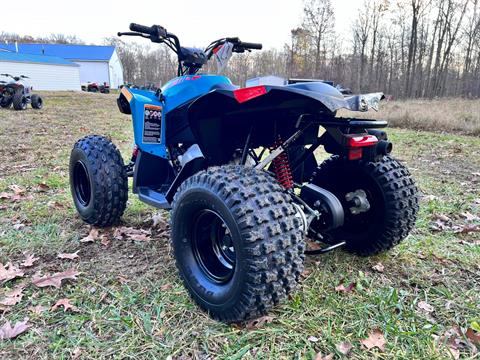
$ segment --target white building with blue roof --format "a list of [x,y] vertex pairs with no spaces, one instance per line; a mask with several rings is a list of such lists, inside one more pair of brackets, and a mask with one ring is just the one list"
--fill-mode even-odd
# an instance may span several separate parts
[[0,44],[0,50],[7,50],[10,52],[17,52],[20,54],[26,54],[40,56],[44,56],[61,58],[79,66],[80,79],[80,83],[94,82],[100,84],[107,83],[112,88],[117,88],[124,83],[123,74],[123,68],[117,52],[115,46],[78,45],[50,44]]
[[[55,91],[64,90],[80,90],[80,65],[62,58],[53,56],[25,54],[7,51],[0,51],[0,74],[4,73],[16,76],[24,75],[29,77],[28,83],[35,90],[51,90]],[[0,80],[10,82],[11,78],[0,76]]]

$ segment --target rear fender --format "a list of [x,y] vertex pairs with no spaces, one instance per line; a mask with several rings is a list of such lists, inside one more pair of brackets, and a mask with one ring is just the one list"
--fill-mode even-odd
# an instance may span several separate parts
[[165,114],[163,105],[153,92],[149,91],[129,88],[124,86],[118,99],[117,103],[119,110],[123,113],[132,115],[133,126],[135,143],[141,151],[164,158],[168,158],[167,148],[165,142]]
[[[247,100],[243,97],[238,100],[239,93],[231,90],[215,89],[191,103],[188,110],[189,123],[196,139],[209,164],[221,165],[231,160],[233,153],[236,149],[243,148],[250,129],[253,129],[251,139],[251,147],[270,146],[275,142],[275,135],[281,135],[285,140],[295,132],[298,119],[302,114],[321,114],[325,117],[330,117],[334,115],[330,109],[332,103],[345,100],[339,98],[335,99],[331,96],[316,93],[306,94],[305,90],[288,87],[266,86],[263,94]],[[310,126],[314,138],[316,137],[318,126]]]

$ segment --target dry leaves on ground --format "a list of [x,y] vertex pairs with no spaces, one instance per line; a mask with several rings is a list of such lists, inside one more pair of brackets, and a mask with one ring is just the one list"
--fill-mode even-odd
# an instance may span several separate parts
[[470,328],[468,328],[465,334],[468,339],[473,343],[477,345],[480,345],[480,332],[476,332],[474,329]]
[[4,282],[4,283],[15,278],[19,277],[23,277],[24,273],[23,271],[16,267],[11,263],[10,262],[5,265],[4,265],[0,263],[0,281]]
[[33,266],[36,261],[40,259],[36,257],[32,254],[27,254],[25,255],[25,259],[20,265],[20,266],[25,267],[29,267]]
[[59,258],[62,259],[75,260],[73,259],[79,258],[79,256],[78,254],[80,250],[77,251],[73,253],[60,253],[56,256]]
[[315,343],[319,341],[319,338],[315,336],[310,336],[306,339],[310,342],[311,342]]
[[25,318],[24,321],[18,322],[12,327],[9,321],[8,321],[1,327],[0,328],[0,340],[8,339],[12,339],[23,333],[28,330],[30,326],[28,323],[28,318]]
[[65,312],[70,309],[73,311],[79,311],[79,309],[70,303],[70,299],[66,298],[61,298],[63,299],[60,299],[52,306],[51,311],[53,311],[57,309],[58,307],[63,306],[64,308],[64,312]]
[[342,283],[335,287],[335,291],[339,292],[346,293],[352,292],[355,288],[356,286],[356,282],[353,282],[349,284],[349,285],[345,287],[346,286]]
[[120,240],[124,239],[125,238],[136,241],[147,241],[151,240],[150,235],[151,237],[151,232],[146,230],[141,229],[137,229],[130,227],[117,227],[119,228],[115,228],[114,233],[113,235],[115,239]]
[[266,324],[271,323],[273,322],[274,318],[273,316],[262,316],[262,317],[248,321],[245,324],[245,328],[250,330],[257,329],[262,327]]
[[368,338],[361,340],[360,339],[360,343],[366,347],[369,350],[376,347],[382,351],[384,351],[385,347],[386,341],[383,334],[380,330],[376,329],[368,334]]
[[379,261],[376,265],[372,266],[372,268],[375,272],[376,271],[380,273],[383,273],[384,271],[384,265],[380,262]]
[[40,192],[45,192],[49,190],[50,190],[50,188],[47,184],[43,183],[39,183],[37,186],[37,191]]
[[42,277],[33,277],[32,283],[38,287],[53,286],[57,288],[60,288],[62,284],[62,280],[69,279],[76,280],[76,277],[81,273],[71,269],[69,270],[51,275],[46,275]]
[[430,313],[434,311],[434,307],[426,302],[424,301],[420,301],[419,303],[418,301],[417,307],[422,310],[428,313]]
[[8,306],[12,306],[18,303],[22,300],[23,296],[24,285],[22,284],[20,285],[19,285],[9,292],[6,293],[4,299],[0,300],[0,305]]
[[353,347],[353,345],[349,342],[342,342],[336,345],[336,350],[345,355],[349,354]]
[[88,235],[80,240],[81,243],[92,242],[99,238],[99,229],[92,227],[90,230]]

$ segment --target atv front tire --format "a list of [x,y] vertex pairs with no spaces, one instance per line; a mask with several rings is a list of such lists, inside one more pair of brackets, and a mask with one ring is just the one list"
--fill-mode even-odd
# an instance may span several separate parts
[[[345,221],[343,226],[330,232],[331,242],[346,241],[346,250],[364,256],[373,255],[390,249],[402,241],[414,227],[419,208],[418,203],[418,190],[408,170],[398,161],[392,157],[386,155],[380,162],[352,161],[345,160],[337,156],[333,156],[321,164],[313,175],[312,183],[333,193],[341,202],[345,212]],[[364,209],[355,214],[351,209],[356,206],[346,198],[353,196],[357,190],[363,190],[369,204],[369,209]]]
[[13,96],[5,96],[0,99],[0,107],[5,108],[10,108],[13,102]]
[[118,149],[111,141],[104,137],[95,135],[91,135],[83,138],[74,145],[70,158],[70,187],[75,206],[81,218],[89,224],[100,227],[111,226],[119,221],[125,209],[128,196],[128,179],[122,157]]
[[32,108],[37,109],[42,109],[43,107],[43,99],[38,95],[35,94],[31,96],[31,102]]
[[236,165],[210,168],[197,174],[184,181],[175,195],[171,214],[173,250],[180,276],[193,299],[214,318],[228,323],[241,321],[263,315],[272,307],[281,301],[294,289],[297,280],[303,269],[304,252],[305,248],[300,219],[296,217],[296,211],[289,196],[273,177],[264,172]]
[[18,111],[21,110],[25,110],[27,107],[27,99],[23,94],[21,91],[19,91],[15,93],[13,97],[13,105],[14,109]]

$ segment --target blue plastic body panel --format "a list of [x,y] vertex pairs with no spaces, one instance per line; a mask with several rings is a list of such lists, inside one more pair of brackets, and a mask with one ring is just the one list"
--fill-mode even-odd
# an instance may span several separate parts
[[[132,114],[135,144],[139,147],[141,151],[147,152],[165,158],[169,157],[165,140],[166,123],[165,117],[168,113],[179,106],[207,93],[214,88],[223,85],[227,86],[232,85],[231,81],[225,76],[213,75],[188,75],[175,78],[168,82],[162,89],[162,93],[164,97],[164,101],[160,102],[153,92],[145,90],[133,89],[128,88],[127,90],[132,95],[132,99],[129,101]],[[145,143],[143,141],[145,105],[162,106],[161,135],[159,144]]]

